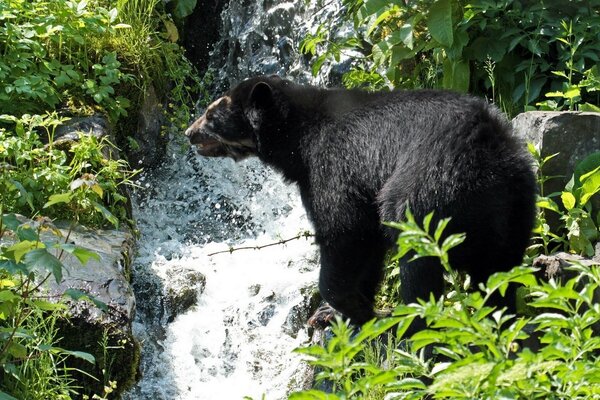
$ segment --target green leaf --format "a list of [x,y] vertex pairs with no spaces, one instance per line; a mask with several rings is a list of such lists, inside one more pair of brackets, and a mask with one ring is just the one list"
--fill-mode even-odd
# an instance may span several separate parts
[[48,252],[45,248],[41,248],[30,251],[25,255],[24,260],[30,267],[39,269],[43,271],[47,271],[52,273],[58,285],[62,280],[62,271],[64,267],[61,261],[53,255]]
[[55,347],[54,346],[51,350],[54,352],[67,355],[73,356],[80,359],[84,360],[90,363],[91,364],[95,364],[95,358],[92,354],[85,352],[77,351],[73,351]]
[[26,274],[29,272],[26,267],[23,263],[17,263],[12,260],[0,260],[0,269],[4,270],[10,274],[13,275],[17,273],[21,273]]
[[73,197],[73,193],[69,192],[67,193],[57,194],[49,196],[49,201],[42,208],[46,208],[56,204],[65,203],[69,203]]
[[597,106],[593,104],[587,103],[580,104],[579,107],[579,111],[596,112],[600,113],[600,107]]
[[4,290],[0,291],[0,303],[7,302],[11,302],[20,298],[20,296],[16,295],[13,291],[9,290]]
[[582,182],[581,191],[581,197],[580,202],[582,206],[586,204],[591,197],[597,193],[600,189],[600,166],[595,169],[595,170],[585,174],[580,177],[580,181]]
[[572,193],[568,192],[562,192],[561,197],[563,204],[567,210],[570,210],[574,208],[576,204],[576,199],[575,197]]
[[196,6],[197,0],[177,0],[174,12],[175,17],[181,19],[186,17],[190,15],[193,11]]
[[40,241],[35,241],[23,240],[5,249],[5,253],[9,255],[16,263],[19,263],[24,256],[35,249],[43,248],[45,244],[38,242]]
[[452,45],[454,40],[453,33],[452,10],[452,5],[451,0],[438,0],[430,7],[427,23],[428,28],[431,35],[435,40],[443,46],[450,48]]
[[65,304],[55,303],[47,301],[40,300],[36,300],[31,303],[35,306],[35,307],[41,310],[46,311],[51,311],[65,309],[68,307]]
[[1,218],[2,225],[13,231],[16,231],[17,229],[21,224],[19,220],[17,218],[15,214],[3,214]]
[[465,92],[468,91],[470,78],[470,68],[468,63],[461,61],[453,61],[449,59],[445,59],[443,65],[443,87],[447,89],[452,89]]
[[101,258],[99,254],[93,251],[73,244],[67,243],[60,243],[53,246],[63,250],[74,256],[84,265],[92,258],[97,261],[101,261]]
[[31,211],[35,211],[35,208],[33,204],[33,197],[32,193],[28,192],[23,185],[19,182],[15,180],[10,179],[10,183],[16,187],[22,197],[30,207]]
[[102,205],[97,202],[93,201],[91,203],[97,211],[101,212],[104,218],[112,224],[117,228],[118,228],[119,222],[117,218],[107,209]]
[[96,307],[105,312],[108,312],[108,308],[107,304],[99,300],[95,297],[89,294],[78,289],[70,288],[64,291],[64,295],[76,301],[84,300],[85,301],[91,301]]

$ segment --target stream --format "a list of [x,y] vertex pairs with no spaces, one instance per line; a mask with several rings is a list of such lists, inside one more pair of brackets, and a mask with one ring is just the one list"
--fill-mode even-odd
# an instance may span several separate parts
[[[309,339],[306,320],[315,300],[316,283],[318,279],[318,251],[311,238],[302,237],[282,244],[275,243],[311,231],[295,186],[286,184],[279,175],[253,158],[237,163],[229,159],[204,158],[197,155],[181,135],[172,135],[165,162],[140,177],[134,196],[134,213],[140,233],[138,254],[133,264],[133,283],[137,301],[137,313],[133,331],[142,344],[141,380],[123,397],[127,400],[158,399],[170,400],[257,399],[285,399],[291,392],[305,388],[311,383],[311,371],[294,349],[307,343]],[[334,81],[348,61],[327,68],[316,77],[311,76],[309,64],[297,53],[299,42],[307,32],[315,32],[320,23],[334,24],[341,14],[340,0],[311,4],[301,1],[231,0],[223,12],[221,38],[214,46],[211,67],[215,74],[215,96],[234,83],[252,75],[277,73],[300,82],[327,85]],[[253,247],[276,244],[259,250]]]

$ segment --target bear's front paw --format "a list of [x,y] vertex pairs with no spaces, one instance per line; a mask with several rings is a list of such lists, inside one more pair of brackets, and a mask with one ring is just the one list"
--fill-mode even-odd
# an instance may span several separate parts
[[327,303],[323,303],[308,320],[308,325],[316,329],[324,329],[329,326],[330,322],[337,316],[341,316],[342,315]]

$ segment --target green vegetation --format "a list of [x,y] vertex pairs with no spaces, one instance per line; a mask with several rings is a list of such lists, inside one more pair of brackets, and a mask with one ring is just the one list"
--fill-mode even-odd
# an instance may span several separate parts
[[[115,388],[109,361],[114,358],[106,353],[98,360],[86,353],[68,351],[61,348],[56,323],[67,316],[64,304],[49,301],[41,288],[48,279],[62,280],[64,267],[62,259],[67,252],[83,263],[97,255],[69,243],[69,234],[63,237],[51,221],[57,219],[93,227],[119,226],[122,222],[131,223],[125,187],[132,184],[132,177],[139,171],[132,171],[127,162],[117,156],[119,149],[127,151],[136,144],[129,136],[137,124],[137,117],[127,113],[136,112],[148,92],[154,91],[159,99],[168,104],[169,122],[181,128],[187,123],[193,96],[188,81],[194,74],[177,42],[177,29],[166,13],[161,0],[2,0],[0,4],[0,196],[0,399],[69,399],[89,395],[99,399],[123,388]],[[72,118],[100,114],[107,117],[115,136],[113,144],[108,137],[99,138],[87,132],[79,132],[77,140],[56,141],[58,130]],[[82,371],[69,370],[64,361],[74,357],[93,363],[103,363],[104,376],[93,377],[106,385],[105,393],[89,394],[89,388],[76,388],[73,375]],[[105,306],[81,292],[67,291],[66,295],[73,300],[88,299],[101,308]],[[191,2],[181,0],[180,7],[190,6]],[[105,341],[106,352],[114,351]]]
[[[523,266],[491,276],[484,287],[470,288],[467,280],[461,284],[451,269],[447,270],[451,288],[444,297],[396,307],[391,317],[367,323],[357,331],[339,318],[332,327],[333,336],[324,347],[316,345],[296,350],[309,357],[311,364],[318,368],[317,382],[326,382],[334,388],[331,393],[314,390],[295,393],[289,397],[294,400],[325,399],[413,399],[436,398],[471,399],[588,399],[600,396],[600,385],[598,365],[600,310],[597,300],[600,287],[600,265],[589,267],[576,263],[569,269],[574,277],[565,281],[540,281],[535,268]],[[447,251],[462,241],[461,235],[451,235],[443,243],[438,242],[445,223],[441,221],[434,233],[429,233],[430,215],[425,218],[422,229],[408,213],[406,222],[392,225],[400,229],[398,242],[401,247],[401,255],[413,249],[418,257],[437,256],[447,269]],[[519,283],[530,311],[516,317],[489,306],[488,299],[499,291],[503,296],[510,283]],[[408,327],[416,319],[423,319],[428,327],[410,336],[406,335]],[[434,358],[426,357],[427,348],[433,349]]]
[[329,30],[323,26],[303,41],[301,51],[314,56],[313,73],[317,73],[325,62],[340,58],[343,53],[362,54],[362,58],[353,56],[353,68],[344,77],[345,86],[378,89],[389,87],[412,88],[437,87],[466,91],[487,97],[498,104],[510,115],[537,108],[557,110],[570,109],[600,111],[598,92],[600,86],[598,41],[600,33],[593,27],[600,25],[600,2],[593,0],[584,2],[547,0],[538,2],[474,0],[470,1],[442,0],[392,1],[388,0],[344,0],[347,10],[346,18],[354,24],[354,36],[341,40],[332,40]]
[[[0,213],[0,307],[0,398],[37,399],[41,400],[50,398],[67,399],[75,390],[69,371],[64,365],[64,360],[69,356],[79,357],[93,364],[94,358],[87,353],[68,351],[57,346],[56,320],[64,315],[66,308],[63,304],[49,301],[41,290],[43,283],[50,279],[55,279],[58,283],[62,278],[64,266],[61,260],[66,253],[73,254],[83,265],[91,258],[100,258],[97,254],[69,243],[68,237],[62,238],[59,231],[48,219],[42,218],[33,223],[23,221],[12,213],[8,214]],[[81,292],[69,289],[66,294],[74,299],[90,297]],[[99,302],[100,307],[107,307]]]

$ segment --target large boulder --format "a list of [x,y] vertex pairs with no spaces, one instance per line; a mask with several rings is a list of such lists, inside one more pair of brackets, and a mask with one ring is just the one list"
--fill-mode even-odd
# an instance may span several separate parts
[[544,194],[562,191],[572,175],[577,163],[593,152],[600,151],[600,113],[586,112],[558,112],[534,111],[520,114],[515,117],[512,122],[516,134],[525,140],[539,147],[543,158],[559,153],[545,164],[543,172],[545,176],[558,177],[547,181],[544,185]]
[[103,394],[105,383],[111,381],[116,383],[116,388],[111,397],[117,396],[136,381],[139,362],[139,345],[134,338],[131,326],[135,310],[135,296],[129,283],[130,267],[134,251],[134,238],[128,230],[93,230],[78,226],[71,228],[59,225],[60,236],[47,232],[43,233],[43,240],[51,242],[68,238],[68,242],[92,251],[99,255],[99,259],[92,258],[84,265],[75,257],[67,253],[61,259],[65,267],[63,278],[59,283],[52,279],[47,281],[46,288],[50,297],[57,300],[67,298],[64,294],[68,289],[75,289],[106,305],[104,312],[90,301],[68,300],[69,309],[68,318],[61,320],[58,325],[60,341],[58,345],[65,349],[90,353],[95,357],[96,363],[92,365],[80,359],[71,359],[69,366],[75,368],[74,377],[79,385],[89,394]]

